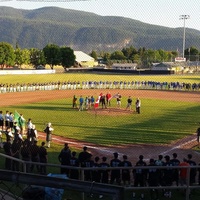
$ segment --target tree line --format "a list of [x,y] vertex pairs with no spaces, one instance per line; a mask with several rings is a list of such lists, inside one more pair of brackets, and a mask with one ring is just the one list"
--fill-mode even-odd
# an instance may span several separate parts
[[[48,44],[42,49],[33,48],[29,49],[22,49],[16,44],[15,49],[11,44],[4,42],[0,42],[0,64],[2,69],[3,69],[9,66],[18,66],[20,69],[22,65],[31,65],[35,67],[39,65],[49,65],[53,69],[57,65],[61,65],[65,70],[72,66],[76,66],[76,57],[74,54],[74,50],[69,47],[63,46],[59,46],[55,44]],[[146,49],[145,47],[137,49],[132,46],[121,49],[123,50],[117,50],[113,52],[103,52],[105,51],[98,52],[94,50],[90,53],[90,56],[97,60],[100,58],[103,63],[110,65],[115,62],[126,63],[137,63],[138,66],[149,66],[153,63],[167,62],[174,61],[174,58],[179,56],[179,50],[170,51],[166,51],[162,49],[155,50],[151,49]],[[200,61],[200,51],[195,47],[191,47],[184,50],[185,56],[187,60],[194,61]]]
[[47,44],[42,50],[40,49],[35,48],[27,49],[21,49],[17,44],[15,48],[13,46],[8,43],[4,42],[0,42],[0,64],[2,69],[3,69],[10,66],[18,66],[20,69],[22,65],[31,65],[35,67],[35,68],[39,65],[50,65],[51,69],[53,69],[55,65],[62,65],[64,69],[68,68],[74,65],[75,61],[75,57],[73,49],[69,47],[64,46],[60,47],[58,45],[52,44]]
[[[95,51],[93,50],[90,55],[94,58],[97,59],[98,57],[102,57],[103,59],[102,60],[108,64],[117,63],[115,62],[122,63],[128,63],[126,62],[133,63],[137,63],[138,66],[145,66],[147,67],[152,65],[152,63],[170,62],[174,62],[175,58],[177,57],[181,57],[181,53],[177,50],[171,51],[166,51],[162,49],[155,50],[151,49],[146,49],[145,47],[137,49],[132,46],[124,48],[122,50],[111,52],[113,53],[104,52],[100,52],[99,54]],[[187,61],[200,61],[200,52],[197,48],[192,46],[192,47],[185,49],[184,54]]]

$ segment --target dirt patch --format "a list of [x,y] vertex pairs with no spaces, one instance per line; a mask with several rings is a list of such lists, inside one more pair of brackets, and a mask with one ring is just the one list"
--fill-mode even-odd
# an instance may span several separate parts
[[102,115],[115,116],[120,115],[118,116],[127,115],[135,114],[137,113],[133,110],[128,110],[121,108],[107,107],[109,108],[98,108],[94,110],[95,109],[91,109],[86,112],[93,114],[91,115]]

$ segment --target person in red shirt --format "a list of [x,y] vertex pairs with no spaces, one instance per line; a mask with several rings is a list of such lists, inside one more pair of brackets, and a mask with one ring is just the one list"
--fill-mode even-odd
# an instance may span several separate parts
[[[187,184],[187,178],[188,168],[180,168],[180,174],[179,172],[180,180],[180,185],[182,186]],[[188,163],[186,158],[183,158],[183,162],[180,163],[179,166],[189,166],[189,163]]]
[[110,99],[111,101],[111,95],[109,91],[106,95],[106,100],[107,106],[111,106]]

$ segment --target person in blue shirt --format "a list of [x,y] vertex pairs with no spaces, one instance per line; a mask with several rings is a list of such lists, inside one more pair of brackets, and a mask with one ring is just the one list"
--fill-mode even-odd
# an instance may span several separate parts
[[79,99],[79,111],[83,111],[84,97],[83,99],[82,94]]

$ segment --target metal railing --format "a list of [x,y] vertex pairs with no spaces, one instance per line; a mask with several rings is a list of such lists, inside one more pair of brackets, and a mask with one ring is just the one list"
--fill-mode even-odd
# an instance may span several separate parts
[[[189,200],[190,196],[191,190],[196,189],[200,189],[200,185],[190,185],[190,172],[192,168],[200,169],[200,166],[147,166],[141,167],[143,166],[135,167],[111,167],[107,168],[97,167],[92,168],[80,167],[76,167],[66,166],[48,163],[43,163],[29,162],[14,158],[1,153],[0,152],[0,157],[8,158],[9,159],[14,160],[22,164],[24,172],[16,172],[12,171],[0,170],[0,181],[9,181],[13,183],[20,184],[34,185],[38,186],[55,188],[68,189],[73,191],[77,191],[82,193],[82,200],[84,200],[84,193],[93,194],[101,194],[109,196],[114,200],[123,200],[126,192],[130,192],[142,190],[150,190],[152,189],[157,190],[163,190],[167,189],[174,190],[180,189],[185,191],[185,200]],[[108,170],[110,171],[116,169],[122,170],[126,169],[129,170],[133,170],[137,168],[146,170],[151,169],[158,169],[163,170],[167,168],[171,170],[174,169],[180,169],[184,168],[187,169],[187,173],[186,184],[182,186],[158,186],[152,187],[148,186],[140,187],[134,187],[131,185],[128,187],[116,185],[97,183],[93,181],[93,182],[84,181],[85,171],[90,170],[90,171],[95,170]],[[71,169],[80,171],[80,180],[66,179],[51,177],[41,175],[26,173],[26,164],[32,164],[42,166],[46,166],[50,167]]]

